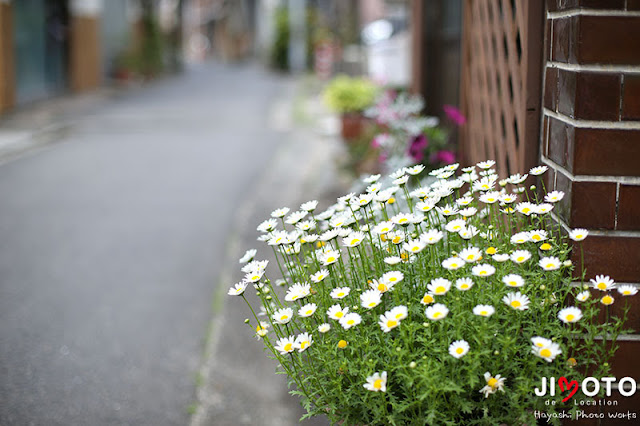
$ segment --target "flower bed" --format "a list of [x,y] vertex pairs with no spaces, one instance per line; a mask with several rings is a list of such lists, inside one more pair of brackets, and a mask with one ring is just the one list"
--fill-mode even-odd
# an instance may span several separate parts
[[[539,199],[534,187],[526,189],[527,174],[499,180],[489,161],[458,171],[457,163],[431,172],[436,181],[425,187],[419,177],[424,166],[406,167],[392,174],[392,186],[383,189],[379,175],[366,177],[367,191],[359,195],[349,193],[328,209],[318,214],[315,200],[304,204],[295,212],[280,208],[259,226],[260,238],[275,253],[277,274],[267,273],[268,261],[255,261],[256,250],[249,250],[242,260],[245,278],[230,289],[228,294],[242,297],[249,306],[253,318],[246,320],[296,388],[292,393],[300,396],[309,416],[326,414],[332,422],[347,424],[534,424],[536,410],[554,413],[578,409],[559,390],[555,396],[540,397],[534,391],[545,377],[581,381],[588,376],[605,377],[625,318],[609,316],[609,304],[625,303],[624,316],[628,308],[626,297],[635,295],[636,287],[618,286],[608,277],[584,277],[573,283],[568,240],[547,216],[564,194],[554,191]],[[244,291],[252,285],[261,302],[259,309],[250,305]],[[569,237],[577,242],[587,237],[586,230],[572,230]],[[547,170],[545,166],[532,169],[530,175],[541,175]],[[589,397],[575,393],[575,402]]]

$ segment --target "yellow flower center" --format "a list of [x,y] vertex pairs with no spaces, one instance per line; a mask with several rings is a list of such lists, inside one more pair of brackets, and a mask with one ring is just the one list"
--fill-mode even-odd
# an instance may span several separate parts
[[355,238],[351,240],[350,245],[354,245],[360,242],[360,240],[356,238]]
[[546,266],[547,269],[553,269],[555,266],[555,264],[553,263],[548,263]]
[[423,297],[423,301],[425,304],[429,304],[433,302],[434,300],[434,298],[430,295],[426,295]]
[[387,202],[388,204],[392,204],[395,203],[396,199],[395,201],[395,198],[391,197]]
[[344,340],[340,340],[338,343],[338,347],[342,349],[346,347],[348,344],[348,342]]
[[483,316],[486,316],[488,313],[488,311],[484,310],[479,313]]
[[581,239],[583,238],[583,234],[576,234],[575,237],[577,239]]
[[404,218],[400,218],[398,222],[400,223],[404,223],[407,222],[408,219]]
[[572,314],[568,314],[566,317],[566,320],[570,322],[574,320],[575,318],[576,317]]
[[383,283],[379,283],[377,288],[378,288],[379,291],[383,293],[387,291],[388,289],[388,287]]
[[284,350],[288,352],[292,351],[293,347],[294,346],[290,343],[288,343],[284,346]]
[[410,249],[414,252],[420,251],[419,250],[420,248],[418,246],[414,246]]
[[625,290],[621,293],[624,295],[630,295],[631,293],[631,291],[627,290]]
[[517,308],[521,306],[521,302],[518,300],[513,300],[510,305],[514,308]]
[[525,259],[525,257],[523,256],[519,256],[517,259],[518,262],[523,262]]
[[378,379],[374,381],[373,386],[376,389],[381,389],[383,381],[382,379]]
[[491,377],[487,383],[491,388],[495,388],[498,383],[498,380],[492,377],[492,379]]
[[387,240],[387,236],[386,234],[382,234],[381,236],[380,234],[381,241],[386,242]]
[[540,249],[546,251],[551,249],[551,245],[547,243],[545,243],[540,246]]
[[343,292],[339,292],[337,295],[337,297],[344,297],[345,295],[345,293]]
[[316,244],[317,247],[320,248],[324,246],[325,244],[324,242],[320,241],[319,240]]
[[476,257],[472,254],[471,254],[467,256],[467,260],[474,260],[474,257]]
[[402,239],[400,238],[402,237],[397,236],[393,238],[392,242],[395,244],[396,244],[400,243]]
[[310,315],[314,312],[313,311],[312,309],[308,309],[305,313],[306,315]]
[[454,262],[452,262],[451,265],[452,268],[454,268],[458,267],[458,264]]
[[301,349],[305,349],[308,346],[309,342],[307,341],[303,341],[300,346]]
[[402,260],[406,261],[407,260],[409,259],[409,255],[406,253],[402,253],[401,256]]
[[509,283],[509,285],[514,287],[517,286],[517,282],[515,281],[509,281],[508,285]]
[[536,234],[535,234],[531,236],[531,239],[535,241],[539,241],[541,240],[541,236],[540,236]]
[[498,250],[494,247],[489,247],[488,249],[487,247],[486,253],[490,255],[492,255],[496,253],[497,251]]
[[390,282],[394,282],[398,280],[397,279],[396,277],[390,277],[389,280]]
[[335,257],[331,256],[327,258],[327,262],[334,262],[336,260]]
[[368,305],[368,307],[375,307],[377,303],[375,302],[370,302]]
[[400,320],[403,316],[403,313],[399,313],[396,315],[396,319]]
[[541,356],[547,358],[551,356],[552,355],[551,351],[547,348],[545,348],[541,350],[540,353]]
[[461,347],[459,347],[456,349],[456,353],[458,354],[462,354],[464,351],[465,350]]
[[388,320],[387,323],[387,325],[389,328],[394,327],[398,325],[398,322],[394,320]]
[[347,321],[348,326],[349,325],[353,325],[355,322],[355,320],[351,319]]
[[435,293],[437,294],[441,294],[445,292],[446,291],[444,286],[439,286],[435,289]]
[[484,270],[480,270],[482,271],[479,271],[479,275],[486,275],[487,273],[488,272]]
[[523,214],[524,213],[528,213],[530,210],[530,208],[526,207],[522,209]]
[[335,317],[339,318],[343,317],[344,313],[341,311],[339,311],[335,313]]
[[602,303],[606,305],[609,305],[613,303],[613,298],[611,296],[607,295],[602,298]]
[[280,317],[281,321],[285,321],[289,318],[288,315],[283,315]]
[[460,285],[460,288],[465,290],[469,288],[468,284],[464,283]]
[[438,318],[443,314],[440,312],[435,312],[433,315],[434,318]]
[[604,282],[600,282],[597,284],[597,288],[600,290],[606,290],[607,286]]

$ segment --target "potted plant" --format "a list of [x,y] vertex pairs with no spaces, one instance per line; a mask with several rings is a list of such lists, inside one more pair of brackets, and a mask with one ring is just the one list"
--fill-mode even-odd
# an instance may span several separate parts
[[[427,186],[419,177],[425,166],[404,167],[393,173],[388,188],[379,183],[380,174],[363,179],[369,186],[364,194],[347,194],[326,210],[317,212],[318,201],[303,203],[298,211],[280,208],[257,227],[273,254],[273,260],[255,260],[256,250],[249,250],[242,259],[244,279],[229,289],[229,294],[246,300],[252,316],[245,321],[279,363],[278,369],[289,377],[310,416],[325,414],[332,423],[366,425],[442,424],[459,425],[535,424],[539,418],[557,425],[562,417],[574,417],[597,397],[606,397],[604,384],[593,394],[594,382],[611,375],[610,361],[629,308],[629,298],[638,292],[634,286],[616,284],[610,277],[576,274],[570,260],[569,239],[579,245],[589,232],[578,228],[567,234],[550,219],[550,213],[564,193],[544,190],[539,200],[535,186],[526,184],[547,171],[544,165],[500,180],[490,160],[459,170],[456,163],[431,172],[436,181]],[[246,290],[255,291],[260,306],[250,305]],[[621,383],[615,393],[631,392]],[[615,313],[610,306],[615,303],[623,307]]]
[[341,133],[344,140],[349,141],[354,139],[361,135],[364,128],[365,119],[363,112],[374,103],[378,90],[377,86],[367,79],[358,77],[350,77],[345,75],[341,75],[333,79],[326,87],[324,93],[324,99],[328,106],[335,112],[341,114]]

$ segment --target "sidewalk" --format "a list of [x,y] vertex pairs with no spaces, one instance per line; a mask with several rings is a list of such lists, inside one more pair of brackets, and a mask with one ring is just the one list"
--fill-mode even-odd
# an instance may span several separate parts
[[[256,226],[266,218],[274,208],[285,206],[295,209],[303,202],[317,198],[322,209],[334,203],[337,196],[342,195],[349,183],[338,174],[335,163],[343,148],[336,135],[336,125],[321,103],[320,99],[299,80],[295,92],[277,102],[272,111],[272,121],[282,124],[281,117],[298,117],[298,123],[288,123],[293,126],[281,148],[258,181],[255,190],[249,194],[234,227],[233,234],[228,243],[226,267],[220,274],[219,290],[214,299],[214,314],[201,376],[204,385],[198,390],[198,405],[190,426],[219,426],[248,425],[281,426],[296,425],[304,412],[297,398],[288,394],[285,376],[275,374],[276,362],[269,359],[262,343],[252,338],[253,332],[243,321],[252,315],[240,298],[232,298],[226,294],[227,289],[241,278],[239,259],[248,248],[258,248],[258,258],[272,260],[267,245],[256,241],[257,235]],[[326,418],[312,418],[301,423],[309,426],[329,424]],[[274,188],[280,188],[275,199],[268,194],[274,194]]]

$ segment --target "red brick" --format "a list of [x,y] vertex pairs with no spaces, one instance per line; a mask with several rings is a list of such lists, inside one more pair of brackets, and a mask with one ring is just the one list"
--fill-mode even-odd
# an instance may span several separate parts
[[[578,64],[609,64],[636,65],[640,64],[640,26],[640,17],[628,16],[596,16],[580,15],[577,27],[577,43],[569,43],[576,46],[576,58]],[[571,51],[568,58],[572,60]]]
[[549,120],[548,116],[544,115],[543,119],[542,138],[542,147],[541,151],[542,155],[543,156],[548,158],[548,151],[549,129]]
[[640,120],[640,75],[634,75],[625,75],[624,79],[622,107],[622,120]]
[[581,272],[581,251],[580,246],[582,246],[587,276],[592,277],[599,274],[610,275],[616,282],[640,282],[640,238],[613,236],[601,236],[591,235],[581,243],[573,243],[572,260],[576,266],[576,273]]
[[[611,363],[612,368],[612,372],[615,377],[621,378],[626,376],[633,377],[638,381],[640,378],[640,364],[638,361],[638,354],[640,354],[640,341],[636,340],[632,341],[618,341],[619,346]],[[615,303],[620,302],[617,298]]]
[[575,62],[575,44],[577,28],[577,17],[573,17],[554,19],[552,32],[553,34],[553,39],[552,60],[560,62]]
[[621,75],[617,74],[588,72],[582,72],[577,74],[576,79],[576,85],[574,115],[577,119],[594,120],[618,121],[620,108]]
[[560,202],[556,203],[556,208],[555,206],[554,211],[564,222],[568,223],[570,222],[572,205],[571,204],[572,199],[571,195],[572,185],[572,181],[565,174],[560,171],[556,171],[555,177],[556,181],[555,189],[564,192],[565,194],[564,198]]
[[570,171],[573,171],[574,157],[574,127],[560,120],[550,117],[550,122],[548,154],[550,159]]
[[576,93],[577,73],[570,71],[558,69],[558,105],[558,112],[568,116],[573,117],[576,98]]
[[577,8],[602,9],[623,9],[625,4],[625,0],[551,0],[547,2],[547,10],[552,11],[567,10]]
[[[587,128],[576,128],[573,142],[575,146],[573,172],[577,175],[600,175],[623,176],[640,176],[640,134],[640,130],[599,129]],[[571,154],[567,154],[567,158],[572,158]]]
[[611,182],[573,182],[571,189],[571,212],[569,226],[573,228],[602,229],[614,229],[615,225],[616,193],[616,184]]
[[632,11],[636,11],[640,10],[640,0],[627,0],[627,10]]
[[630,185],[620,184],[618,204],[618,215],[617,230],[631,230],[636,231],[640,230],[640,185]]

